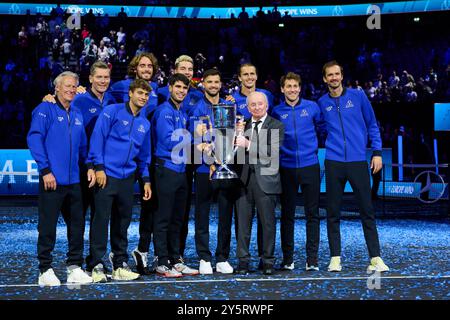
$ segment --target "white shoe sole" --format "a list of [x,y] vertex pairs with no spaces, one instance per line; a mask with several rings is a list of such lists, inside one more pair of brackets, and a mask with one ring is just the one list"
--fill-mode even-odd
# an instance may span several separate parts
[[117,281],[133,281],[139,278],[140,277],[131,278],[127,279],[117,278],[112,277],[112,280]]
[[342,267],[338,267],[340,268],[333,268],[335,269],[328,268],[328,271],[331,272],[341,272],[342,271]]
[[367,271],[372,272],[388,272],[389,270],[389,268],[385,269],[386,268],[378,268],[370,265],[369,267],[368,265]]
[[67,283],[70,284],[88,284],[93,282],[92,280],[88,281],[89,280],[83,281],[77,281],[71,280],[67,280]]
[[183,276],[193,276],[200,275],[200,273],[198,272],[194,273],[196,272],[192,273],[185,273],[181,272]]
[[234,270],[228,271],[219,269],[218,270],[216,266],[216,271],[217,273],[226,274],[233,274]]
[[308,267],[310,268],[305,268],[306,271],[319,271],[319,268],[314,268]]
[[200,271],[198,272],[202,275],[212,275],[213,273],[212,269],[211,271],[206,271],[206,272],[204,271]]
[[156,275],[166,278],[182,278],[183,276],[182,274],[178,275],[168,275],[164,273],[161,273],[157,272]]
[[42,287],[58,287],[62,285],[60,284],[54,283],[50,284],[46,284],[41,282],[39,282],[39,286]]

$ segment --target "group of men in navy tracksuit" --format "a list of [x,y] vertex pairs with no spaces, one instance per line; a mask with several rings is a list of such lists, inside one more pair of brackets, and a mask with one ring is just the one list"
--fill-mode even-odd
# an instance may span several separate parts
[[[111,219],[111,245],[113,254],[113,279],[122,280],[136,279],[140,275],[131,272],[127,264],[127,230],[131,220],[134,178],[136,171],[145,183],[144,199],[148,200],[151,196],[151,192],[148,168],[151,160],[150,122],[139,113],[147,103],[151,89],[147,81],[140,79],[133,81],[129,87],[129,102],[104,106],[114,100],[106,93],[110,82],[110,71],[107,65],[98,61],[92,67],[89,79],[92,84],[86,93],[79,95],[74,99],[78,82],[78,76],[70,72],[64,72],[55,79],[56,92],[55,103],[43,102],[34,111],[28,139],[29,148],[38,165],[41,176],[39,210],[40,214],[38,247],[40,266],[39,284],[52,286],[61,284],[51,268],[51,252],[55,244],[56,223],[60,208],[66,221],[69,241],[69,256],[76,255],[76,261],[68,260],[68,283],[86,283],[94,281],[106,281],[102,260],[106,251],[108,235],[108,224]],[[90,252],[87,258],[87,273],[81,269],[82,263],[85,210],[90,203],[88,195],[93,193],[94,204],[91,208]],[[80,183],[86,180],[90,182],[84,189]],[[89,190],[97,182],[94,191]],[[86,203],[83,210],[82,197]],[[83,172],[87,172],[87,180]]]
[[[192,180],[195,175],[195,241],[202,275],[212,273],[209,245],[209,206],[214,189],[209,178],[212,166],[203,159],[196,165],[191,165],[190,153],[207,149],[209,144],[191,138],[208,125],[195,126],[205,119],[212,120],[211,105],[226,102],[219,97],[221,81],[218,70],[208,70],[203,78],[204,93],[189,86],[193,71],[193,60],[187,56],[177,58],[175,73],[167,87],[156,90],[151,78],[157,67],[157,60],[152,54],[144,53],[131,60],[129,72],[136,80],[124,80],[109,87],[110,70],[99,62],[93,65],[89,79],[92,85],[86,93],[75,95],[79,77],[67,71],[55,79],[55,103],[43,102],[34,110],[28,141],[31,152],[38,165],[40,177],[39,225],[38,253],[40,274],[39,283],[43,285],[58,285],[59,281],[51,267],[51,252],[55,244],[58,213],[61,209],[66,222],[69,243],[68,264],[68,282],[81,283],[107,281],[103,260],[106,250],[110,223],[111,252],[110,259],[113,265],[113,279],[130,280],[152,272],[146,259],[153,235],[157,274],[169,277],[199,274],[198,270],[189,267],[183,262]],[[366,146],[369,139],[373,152],[371,167],[375,173],[381,169],[381,139],[372,107],[362,91],[342,88],[343,68],[334,60],[323,67],[323,79],[330,91],[316,103],[301,98],[301,78],[292,72],[281,78],[281,88],[285,101],[275,107],[270,93],[256,88],[257,68],[249,63],[239,68],[240,91],[226,98],[237,106],[236,112],[249,119],[245,98],[252,92],[259,91],[266,95],[271,115],[284,124],[285,138],[280,150],[280,169],[282,189],[281,240],[283,255],[282,270],[294,269],[294,220],[297,191],[300,186],[305,199],[305,212],[307,223],[306,270],[318,270],[320,170],[317,154],[318,146],[316,130],[324,127],[328,133],[326,144],[327,226],[331,258],[328,271],[340,271],[340,205],[345,183],[350,182],[360,207],[365,237],[371,259],[369,270],[388,271],[381,257],[374,212],[371,202],[369,174],[366,161]],[[231,274],[233,269],[228,263],[234,195],[233,188],[219,190],[219,229],[216,253],[216,271]],[[132,253],[139,273],[132,272],[127,264],[127,230],[131,220],[135,177],[140,181],[142,200],[139,246]],[[91,206],[90,243],[86,272],[81,269],[82,263],[84,222],[87,206]]]

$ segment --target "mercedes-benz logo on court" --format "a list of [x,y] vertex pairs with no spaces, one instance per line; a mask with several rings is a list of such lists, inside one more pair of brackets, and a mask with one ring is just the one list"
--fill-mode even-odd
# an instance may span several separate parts
[[[415,176],[414,183],[421,183],[421,188],[417,195],[417,199],[424,203],[429,203],[427,204],[435,203],[443,197],[445,190],[445,182],[441,176],[432,171],[424,171]],[[425,198],[424,195],[428,193],[433,190],[437,196],[433,199]]]

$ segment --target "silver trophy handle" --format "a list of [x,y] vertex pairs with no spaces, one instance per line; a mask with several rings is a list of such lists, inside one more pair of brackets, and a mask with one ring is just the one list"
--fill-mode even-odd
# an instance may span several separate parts
[[[237,129],[235,134],[234,141],[236,137],[239,137],[244,135],[244,130],[239,129],[238,131]],[[236,122],[241,123],[241,125],[244,121],[244,116],[242,115],[236,115]],[[233,157],[237,152],[238,148],[239,147],[235,146],[233,152]]]

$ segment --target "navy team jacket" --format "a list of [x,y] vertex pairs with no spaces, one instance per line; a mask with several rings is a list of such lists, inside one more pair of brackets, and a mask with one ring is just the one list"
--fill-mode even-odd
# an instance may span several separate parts
[[[67,111],[57,99],[57,103],[43,102],[36,107],[32,113],[32,117],[31,126],[27,136],[27,141],[30,151],[38,166],[38,169],[41,176],[51,173],[53,174],[58,185],[68,185],[80,183],[79,172],[79,165],[86,163],[87,153],[87,140],[83,122],[83,116],[77,109],[70,107]],[[90,163],[87,168],[91,168]]]
[[366,149],[369,139],[374,156],[381,156],[382,144],[379,130],[373,109],[367,97],[363,91],[354,89],[344,88],[343,94],[339,97],[332,97],[328,94],[323,95],[318,102],[325,120],[328,133],[326,141],[326,159],[343,162],[366,161]]
[[149,167],[151,160],[151,146],[150,131],[151,127],[150,122],[139,114],[134,116],[128,103],[123,103],[106,106],[98,118],[93,132],[91,137],[89,153],[89,159],[93,164],[96,170],[101,170],[105,171],[106,175],[119,179],[124,179],[135,173],[136,169],[145,182],[150,182],[148,166]]
[[319,163],[317,154],[318,152],[318,142],[316,128],[323,127],[323,122],[319,106],[313,101],[304,99],[300,99],[298,103],[293,107],[284,102],[274,108],[271,115],[276,119],[282,122],[285,128],[285,132],[283,144],[280,149],[280,159],[281,167],[290,168],[300,168],[313,165]]

